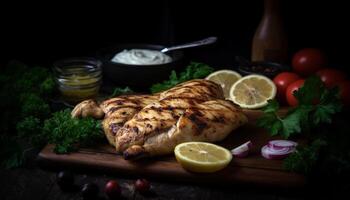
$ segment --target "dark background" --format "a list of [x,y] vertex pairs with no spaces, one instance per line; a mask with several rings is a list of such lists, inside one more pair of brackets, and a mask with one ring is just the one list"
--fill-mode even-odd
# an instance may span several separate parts
[[[187,50],[185,55],[192,60],[206,62],[214,66],[227,67],[236,65],[234,57],[239,54],[250,59],[251,41],[262,15],[263,0],[239,1],[168,1],[116,1],[110,4],[106,3],[89,3],[85,1],[81,3],[47,3],[43,2],[35,6],[31,3],[18,2],[2,3],[0,12],[1,32],[1,64],[5,64],[8,60],[17,59],[26,63],[50,66],[53,61],[62,58],[76,56],[94,56],[98,49],[122,43],[136,42],[169,45],[182,43],[197,40],[209,36],[218,36],[219,40],[215,46]],[[282,8],[285,24],[289,37],[289,53],[290,57],[298,48],[313,47],[321,48],[329,55],[330,67],[347,69],[349,39],[348,38],[349,33],[347,29],[349,14],[348,6],[346,1],[317,1],[287,0],[282,2]]]

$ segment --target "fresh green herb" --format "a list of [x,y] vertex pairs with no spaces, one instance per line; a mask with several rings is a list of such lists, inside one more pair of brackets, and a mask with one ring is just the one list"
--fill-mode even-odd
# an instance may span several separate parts
[[[330,123],[333,115],[341,110],[341,104],[339,100],[337,88],[331,89],[326,89],[321,80],[317,77],[310,77],[305,81],[304,86],[294,93],[294,96],[298,99],[299,105],[292,109],[290,109],[285,117],[278,116],[279,105],[276,100],[271,100],[263,111],[264,111],[264,115],[257,121],[257,125],[266,129],[273,135],[282,135],[285,139],[291,136],[303,132],[309,132],[312,128],[317,126],[322,123]],[[319,101],[319,103],[315,103],[315,101]]]
[[18,137],[23,138],[24,138],[32,144],[37,147],[39,147],[45,143],[46,142],[45,138],[43,138],[41,134],[42,130],[42,122],[39,118],[32,116],[30,116],[23,119],[23,120],[17,123],[16,127],[18,135]]
[[22,63],[17,61],[12,61],[1,71],[0,82],[1,86],[0,91],[0,118],[0,136],[1,150],[0,157],[1,161],[0,165],[7,168],[16,167],[23,163],[24,151],[19,143],[20,140],[28,141],[34,145],[37,146],[42,143],[41,139],[37,137],[40,133],[43,122],[44,119],[50,116],[51,109],[46,101],[55,90],[55,84],[53,80],[52,75],[48,69],[39,67],[28,67]]
[[[332,134],[322,132],[322,127],[326,124],[330,124],[335,114],[341,111],[341,105],[338,94],[338,88],[326,89],[321,80],[317,77],[310,77],[305,82],[303,86],[297,91],[294,94],[300,104],[297,107],[290,109],[284,117],[278,115],[279,105],[277,101],[273,100],[269,101],[268,105],[264,109],[264,115],[257,121],[257,125],[266,129],[273,135],[280,135],[286,138],[303,133],[312,144],[300,147],[299,146],[296,152],[292,153],[289,157],[284,160],[284,167],[288,170],[301,173],[308,174],[314,171],[316,167],[320,170],[324,169],[322,173],[326,172],[333,175],[341,172],[350,171],[350,167],[349,134],[339,134],[343,132],[332,128]],[[330,172],[329,168],[338,170]]]
[[201,63],[193,62],[185,69],[186,70],[178,74],[173,70],[170,75],[168,80],[165,81],[161,83],[159,83],[152,85],[150,89],[152,93],[156,93],[159,92],[169,89],[178,84],[192,79],[204,78],[205,77],[214,71],[214,69],[205,64]]
[[3,168],[12,168],[21,166],[24,161],[24,152],[20,145],[18,143],[15,137],[9,137],[6,135],[0,135],[0,160],[1,158],[0,167]]
[[48,77],[40,84],[40,94],[43,96],[52,96],[56,90],[56,84],[53,77],[52,76],[52,75]]
[[134,92],[131,88],[127,87],[123,88],[118,87],[116,88],[115,88],[110,96],[110,98],[126,94],[130,94]]
[[50,108],[46,101],[39,96],[33,93],[28,93],[30,94],[24,94],[20,101],[21,105],[21,113],[24,118],[28,116],[32,116],[37,117],[41,119],[43,119],[47,118],[50,114]]
[[[4,134],[14,135],[16,123],[22,119],[32,114],[41,115],[43,116],[50,112],[46,103],[42,99],[48,98],[47,96],[43,96],[40,91],[40,86],[44,80],[52,76],[48,69],[37,67],[30,68],[18,61],[12,61],[3,69],[0,81],[2,86],[0,89],[0,108],[2,112],[0,112],[1,120],[0,132]],[[47,88],[47,93],[51,89]],[[42,105],[35,105],[37,104],[44,104]]]
[[297,172],[305,174],[307,174],[311,173],[314,169],[316,165],[319,160],[319,156],[321,147],[327,145],[325,141],[321,139],[315,139],[310,146],[298,147],[296,152],[292,154],[284,160],[284,164],[283,162],[284,167],[290,171]]
[[[45,80],[52,76],[49,70],[45,68],[41,67],[35,67],[31,68],[27,68],[19,78],[15,81],[15,85],[14,86],[16,91],[18,91],[28,93],[34,93],[40,95],[41,84],[44,84]],[[46,88],[53,90],[52,86],[51,88]]]
[[97,139],[98,140],[104,137],[102,132],[101,125],[100,121],[90,118],[76,119],[71,117],[71,112],[68,108],[67,110],[57,112],[53,114],[52,118],[45,121],[42,134],[47,138],[48,143],[55,144],[54,152],[59,153],[67,153],[72,151],[76,151],[79,147],[84,146],[95,144]]

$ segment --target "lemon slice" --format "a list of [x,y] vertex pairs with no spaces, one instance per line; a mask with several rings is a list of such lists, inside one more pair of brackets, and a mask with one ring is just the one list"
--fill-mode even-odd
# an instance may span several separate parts
[[234,83],[242,77],[240,74],[234,71],[230,70],[221,70],[214,72],[207,76],[206,79],[214,82],[218,84],[222,87],[224,94],[225,98],[230,98],[230,89]]
[[224,148],[214,144],[202,142],[188,142],[177,145],[174,150],[177,161],[186,169],[190,171],[197,172],[214,172],[222,169],[226,167],[230,162],[232,158],[230,151]]
[[230,99],[235,103],[244,108],[254,109],[263,107],[263,106],[267,105],[267,101],[274,98],[276,94],[276,87],[274,83],[268,78],[264,76],[260,75],[250,75],[244,77],[239,80],[231,87],[230,94]]

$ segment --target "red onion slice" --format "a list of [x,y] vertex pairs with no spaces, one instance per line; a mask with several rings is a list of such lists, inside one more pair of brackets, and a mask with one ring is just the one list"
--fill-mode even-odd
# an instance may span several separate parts
[[241,158],[245,157],[249,154],[249,150],[250,150],[252,146],[252,142],[250,141],[247,142],[231,150],[232,155],[236,157]]
[[273,140],[268,142],[268,147],[272,149],[279,150],[277,149],[290,148],[295,148],[298,144],[296,142],[288,140]]
[[262,156],[268,159],[282,159],[286,157],[290,154],[294,152],[295,151],[295,147],[285,147],[275,150],[277,149],[272,148],[268,145],[266,145],[262,147],[261,152]]

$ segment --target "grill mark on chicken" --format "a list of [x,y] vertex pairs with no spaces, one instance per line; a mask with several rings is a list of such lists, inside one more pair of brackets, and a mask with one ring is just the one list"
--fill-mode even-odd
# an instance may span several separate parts
[[[231,106],[229,106],[225,104],[221,104],[221,106],[226,107],[224,108],[228,109],[233,112],[240,111],[242,110],[238,107],[237,106],[237,105],[230,101],[224,101],[228,104],[231,104]],[[207,105],[216,105],[216,103],[214,102],[209,102],[211,101],[207,102]]]
[[196,115],[198,112],[196,112],[191,114],[187,117],[196,125],[196,129],[197,130],[193,131],[193,135],[200,135],[202,132],[208,125],[206,122]]
[[[213,88],[209,87],[205,87],[207,86],[204,84],[203,84],[196,86],[197,85],[182,86],[181,89],[182,93],[190,93],[197,92],[201,91],[199,92],[204,92],[206,95],[211,96],[214,94],[216,94],[216,92],[213,92]],[[200,86],[204,88],[200,88],[197,86]],[[206,89],[210,90],[208,91],[204,90]]]
[[193,80],[178,85],[173,88],[166,91],[160,95],[161,100],[166,99],[170,97],[178,97],[182,98],[190,96],[191,97],[196,97],[200,98],[204,100],[217,99],[223,99],[223,92],[220,86],[213,82],[206,80]]
[[[186,89],[181,89],[185,91],[180,92],[182,93],[180,94],[184,96],[180,98],[190,98],[192,97],[187,97],[184,95],[188,94],[199,93],[204,96],[213,97],[215,97],[215,95],[213,95],[217,93],[214,93],[213,94],[214,88],[207,87],[202,89],[196,88],[194,90],[194,86],[184,86],[182,87]],[[173,97],[169,96],[171,97],[166,97],[161,100],[168,99],[172,99]],[[208,91],[204,90],[206,89],[210,90]]]
[[139,131],[138,127],[133,127],[133,132],[134,130],[137,134]]
[[180,116],[180,115],[173,112],[172,111],[171,115],[176,121]]
[[[201,102],[205,101],[205,100],[192,97],[187,97],[175,98],[171,97],[167,97],[162,100],[163,102],[168,101],[179,99],[184,100],[188,102],[188,104],[193,105],[194,105]],[[184,109],[184,107],[171,107],[174,109]]]
[[123,125],[122,123],[112,123],[109,125],[109,129],[110,128],[113,135],[115,136],[118,131]]
[[221,117],[215,116],[214,115],[214,119],[211,121],[218,123],[226,123],[226,121],[224,117],[220,116]]
[[112,99],[104,103],[108,106],[112,104],[122,105],[126,102],[129,102],[136,105],[142,103],[142,102],[141,98],[150,99],[152,99],[147,95],[142,95],[138,96],[121,96],[116,98],[119,98],[114,100]]
[[185,107],[174,107],[171,106],[167,107],[152,107],[146,108],[143,110],[146,114],[147,113],[151,110],[156,111],[158,113],[160,113],[164,111],[169,111],[171,112],[175,110],[183,110],[187,108]]
[[[137,106],[127,105],[129,106],[125,106],[113,107],[108,110],[108,113],[109,115],[121,109],[126,108],[136,109],[137,111],[141,109],[143,107]],[[127,114],[125,113],[127,112],[122,112],[123,115]]]
[[228,109],[233,112],[241,111],[242,110],[235,105],[236,104],[231,103],[231,101],[228,102],[234,107],[232,107],[222,104],[222,106],[226,108],[227,109]]

